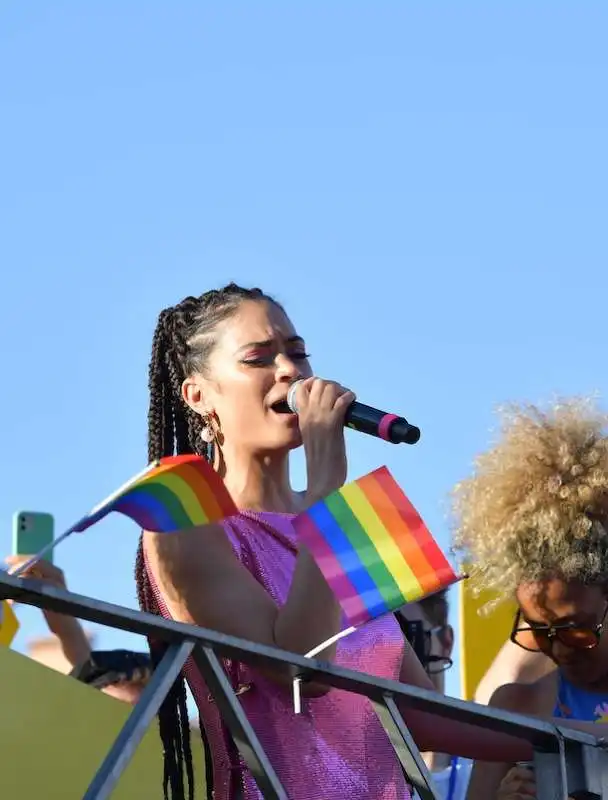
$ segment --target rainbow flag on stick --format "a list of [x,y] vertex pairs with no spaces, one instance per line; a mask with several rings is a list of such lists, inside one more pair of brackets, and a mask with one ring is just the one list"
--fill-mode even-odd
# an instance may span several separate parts
[[126,484],[101,503],[75,525],[72,530],[78,532],[84,531],[113,511],[118,512],[130,518],[145,530],[164,533],[216,522],[237,513],[236,507],[221,478],[204,459],[196,455],[181,455],[162,458]]
[[457,576],[416,510],[407,498],[386,467],[382,467],[343,487],[295,518],[294,525],[300,540],[307,546],[340,603],[351,626],[357,627],[370,620],[434,593],[461,579]]
[[159,533],[167,533],[215,522],[237,513],[236,507],[221,478],[204,459],[196,455],[189,454],[162,458],[149,466],[118,489],[13,573],[17,577],[73,533],[84,531],[114,511],[129,517],[143,529]]

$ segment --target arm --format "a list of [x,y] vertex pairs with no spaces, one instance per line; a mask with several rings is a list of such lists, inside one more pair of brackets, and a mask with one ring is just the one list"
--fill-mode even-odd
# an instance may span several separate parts
[[[172,616],[176,620],[205,627],[262,644],[277,647],[300,654],[304,654],[339,631],[341,620],[340,607],[312,557],[304,547],[299,553],[289,594],[283,607],[277,606],[267,592],[239,562],[221,525],[208,525],[170,534],[144,533],[144,544],[147,560],[153,576]],[[303,693],[313,696],[327,692],[329,688],[302,683]],[[267,676],[281,683],[290,683],[288,676],[274,672]],[[331,659],[335,656],[336,644],[321,653],[320,658]]]
[[536,653],[527,651],[509,641],[507,641],[498,653],[476,689],[475,696],[475,701],[486,706],[499,687],[509,684],[522,684],[533,683],[554,672],[556,668],[554,663],[542,653]]
[[[490,702],[490,706],[518,713],[523,713],[533,716],[551,718],[555,702],[556,688],[555,676],[551,675],[533,684],[511,684],[500,687],[494,694]],[[467,800],[486,800],[497,797],[503,780],[513,765],[514,760],[509,761],[505,759],[504,763],[486,763],[479,761],[475,763],[472,772],[467,795]]]
[[[511,762],[531,759],[533,751],[529,743],[508,735],[495,733],[477,726],[445,718],[440,718],[435,714],[414,710],[402,703],[399,708],[421,752],[432,751],[452,754],[468,758],[489,761],[507,759]],[[433,690],[433,685],[408,642],[406,641],[399,681],[424,689]]]
[[[86,660],[90,655],[90,645],[87,637],[79,621],[73,617],[42,609],[43,614],[49,629],[58,639],[65,657],[72,667]],[[27,569],[22,575],[23,578],[38,579],[62,589],[68,589],[63,571],[55,565],[45,560],[41,560]],[[5,559],[11,571],[18,569],[30,559],[30,555],[13,555]]]
[[60,643],[63,653],[67,661],[74,667],[87,659],[90,655],[90,644],[86,635],[77,618],[69,617],[51,612],[44,612],[50,631],[56,635]]

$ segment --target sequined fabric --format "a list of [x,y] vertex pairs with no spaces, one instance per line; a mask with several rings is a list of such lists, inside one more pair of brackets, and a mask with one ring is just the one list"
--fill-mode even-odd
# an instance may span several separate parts
[[[409,800],[410,796],[398,761],[369,701],[355,694],[334,690],[320,698],[303,698],[301,715],[294,715],[291,689],[278,686],[244,665],[225,661],[225,667],[235,690],[251,686],[240,694],[241,703],[288,795],[291,800]],[[289,515],[269,513],[259,514],[244,512],[224,522],[224,527],[238,559],[264,587],[279,606],[287,599],[296,561],[295,536]],[[241,787],[244,800],[263,800],[254,780],[238,756],[231,754],[218,712],[195,665],[190,661],[186,666],[186,676],[199,710],[213,756],[215,800],[231,800],[237,787]],[[338,643],[336,664],[389,679],[398,679],[403,649],[403,635],[392,614],[366,625]],[[162,613],[169,617],[166,607],[157,593]]]

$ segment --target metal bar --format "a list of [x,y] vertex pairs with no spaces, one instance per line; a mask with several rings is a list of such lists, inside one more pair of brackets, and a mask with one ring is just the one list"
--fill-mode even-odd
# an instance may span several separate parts
[[[318,683],[357,693],[380,702],[387,692],[414,709],[517,737],[531,742],[535,747],[552,752],[557,750],[556,729],[551,723],[521,715],[480,706],[416,687],[354,671],[234,637],[192,625],[188,625],[72,593],[33,579],[16,578],[6,573],[0,573],[0,597],[10,597],[19,602],[55,611],[115,628],[149,636],[165,642],[182,642],[185,638],[200,644],[211,646],[218,655],[259,667],[288,667],[292,677],[300,676]],[[559,729],[565,740],[597,747],[596,737],[571,729]]]
[[185,662],[194,648],[194,642],[184,640],[182,644],[171,644],[155,669],[138,702],[131,713],[95,776],[82,800],[103,800],[109,798],[121,775],[129,763],[149,726],[181,671]]
[[[572,787],[571,796],[576,800],[586,800],[586,798],[600,798],[604,800],[608,799],[608,751],[604,742],[602,746],[596,747],[582,746],[582,765],[585,779],[584,788],[581,793],[577,784],[569,780],[569,787]],[[571,747],[570,743],[566,743],[567,754]],[[569,757],[567,767],[569,772],[570,768]],[[587,796],[582,792],[587,791]]]
[[562,748],[557,752],[550,752],[536,751],[534,755],[534,770],[537,800],[568,800],[567,785],[565,766],[565,756]]
[[263,797],[267,800],[288,800],[288,796],[281,784],[256,734],[243,709],[218,658],[211,647],[204,645],[198,645],[193,652],[193,658],[205,681],[239,751],[252,774]]
[[439,796],[436,791],[429,771],[402,717],[392,696],[386,693],[381,702],[372,701],[376,713],[385,730],[408,779],[422,800],[440,800]]
[[604,748],[600,747],[592,748],[564,741],[565,759],[565,768],[567,779],[568,797],[574,800],[601,800],[608,797],[608,754]]

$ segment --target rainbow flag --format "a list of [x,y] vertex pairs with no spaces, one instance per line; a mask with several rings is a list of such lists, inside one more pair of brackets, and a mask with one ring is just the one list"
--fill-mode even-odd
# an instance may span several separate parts
[[221,478],[204,459],[196,455],[181,455],[162,458],[153,464],[141,475],[131,480],[80,520],[71,530],[81,533],[113,511],[120,513],[132,519],[142,528],[153,532],[170,532],[215,522],[237,513],[236,507]]
[[343,487],[295,518],[294,525],[299,538],[310,551],[340,603],[351,626],[356,626],[434,593],[461,579],[457,576],[416,510],[407,498],[386,467],[382,467]]

